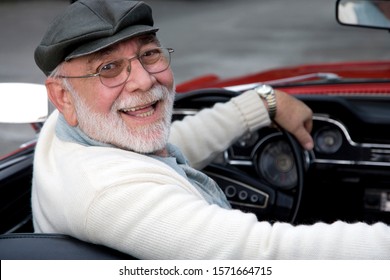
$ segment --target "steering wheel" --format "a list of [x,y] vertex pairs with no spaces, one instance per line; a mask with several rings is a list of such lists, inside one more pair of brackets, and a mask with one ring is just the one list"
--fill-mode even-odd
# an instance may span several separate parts
[[[240,141],[232,146],[208,166],[203,171],[216,181],[227,197],[232,206],[245,212],[253,212],[259,220],[294,222],[297,216],[303,191],[304,181],[304,174],[306,167],[304,158],[304,152],[300,145],[292,135],[275,124],[272,128],[261,129],[253,135],[247,135]],[[213,106],[216,102],[225,102],[241,93],[218,88],[213,89],[204,89],[191,91],[187,93],[177,94],[175,104],[173,120],[181,119],[187,115],[191,115],[204,108]]]

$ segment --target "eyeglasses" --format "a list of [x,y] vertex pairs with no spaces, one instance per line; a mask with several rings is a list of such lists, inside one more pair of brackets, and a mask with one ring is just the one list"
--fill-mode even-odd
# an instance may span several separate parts
[[59,78],[82,78],[99,77],[102,84],[110,88],[113,88],[124,84],[128,79],[130,75],[131,69],[131,61],[136,59],[140,61],[141,64],[146,71],[151,74],[156,74],[165,71],[169,67],[171,60],[171,54],[175,51],[171,48],[154,48],[143,52],[136,56],[129,59],[119,59],[102,65],[97,69],[96,73],[93,73],[81,76],[64,76],[60,75]]

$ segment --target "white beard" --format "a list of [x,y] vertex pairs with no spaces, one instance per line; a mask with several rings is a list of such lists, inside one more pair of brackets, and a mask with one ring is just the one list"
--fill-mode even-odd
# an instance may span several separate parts
[[[173,107],[175,93],[167,88],[159,85],[154,87],[148,92],[136,95],[132,95],[124,100],[116,100],[113,105],[109,114],[105,115],[94,112],[82,99],[75,91],[70,89],[75,101],[75,108],[78,120],[78,126],[83,132],[91,138],[97,141],[113,145],[123,149],[134,151],[140,153],[152,153],[165,149],[169,136]],[[141,104],[145,104],[156,100],[160,100],[160,106],[163,106],[164,118],[159,122],[144,126],[135,128],[128,127],[118,112],[121,108],[129,108]]]

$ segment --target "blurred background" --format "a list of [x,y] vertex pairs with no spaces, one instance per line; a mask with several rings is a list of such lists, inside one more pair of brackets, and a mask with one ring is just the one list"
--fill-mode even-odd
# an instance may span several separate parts
[[[390,60],[390,35],[386,31],[347,27],[339,25],[335,19],[335,0],[179,0],[145,0],[153,8],[156,27],[161,27],[158,36],[164,45],[175,49],[172,66],[178,83],[206,74],[213,73],[225,78],[244,75],[267,69],[302,64],[356,60]],[[34,50],[51,20],[69,4],[69,0],[0,0],[0,82],[22,82],[43,83],[45,77],[35,65],[33,57]],[[28,126],[18,125],[16,130],[14,125],[0,124],[0,156],[35,136],[33,132]]]

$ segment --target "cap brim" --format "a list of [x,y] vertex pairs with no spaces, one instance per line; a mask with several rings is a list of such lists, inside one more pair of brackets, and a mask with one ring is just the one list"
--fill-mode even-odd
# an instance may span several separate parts
[[154,33],[158,32],[158,28],[150,26],[144,25],[134,25],[122,30],[116,34],[111,35],[85,44],[76,49],[67,56],[66,55],[65,62],[75,58],[91,54],[104,49],[115,44],[128,39],[145,34]]

